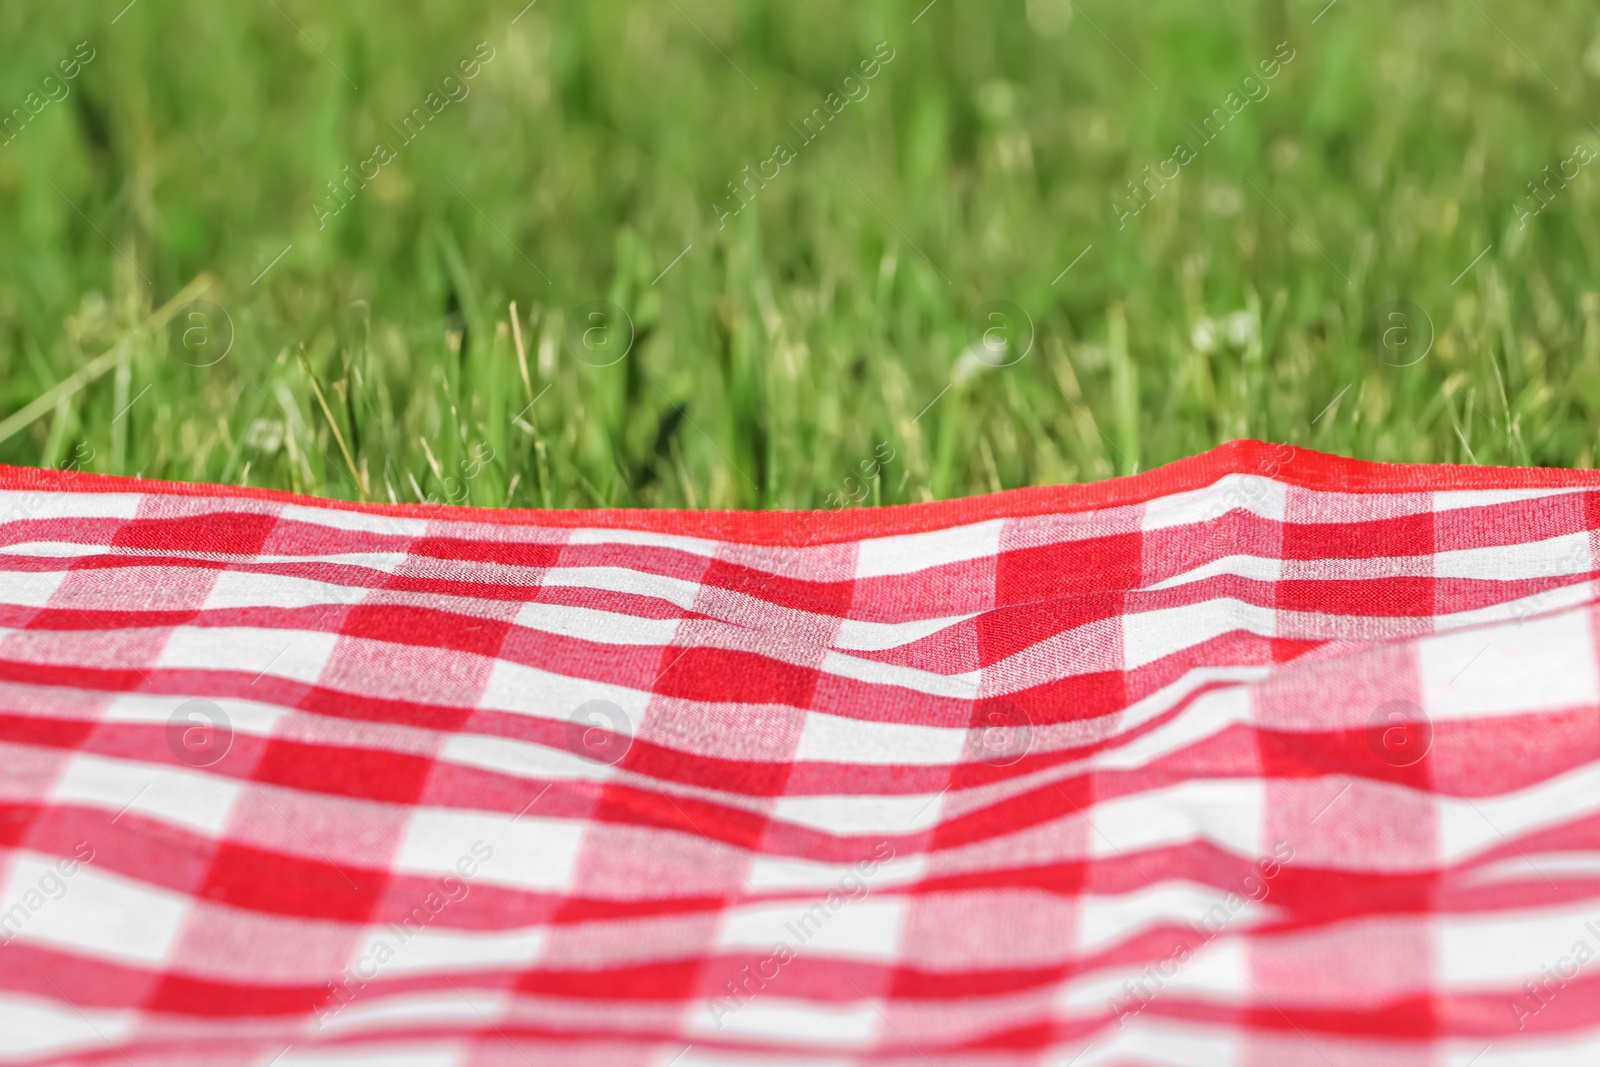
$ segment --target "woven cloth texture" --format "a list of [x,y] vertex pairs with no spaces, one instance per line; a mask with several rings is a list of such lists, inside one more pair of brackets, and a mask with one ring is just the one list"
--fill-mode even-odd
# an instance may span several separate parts
[[1600,476],[1592,472],[1375,465],[1258,442],[1240,442],[1133,478],[921,505],[821,513],[549,512],[342,504],[269,492],[0,468],[0,1062],[21,1064],[711,1067],[881,1064],[1484,1067],[1600,1062],[1600,693],[1595,596]]

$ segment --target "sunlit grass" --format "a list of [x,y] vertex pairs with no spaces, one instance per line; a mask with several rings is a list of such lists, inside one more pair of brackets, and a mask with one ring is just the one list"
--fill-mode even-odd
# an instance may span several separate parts
[[[1248,435],[1381,460],[1592,465],[1600,387],[1600,186],[1575,149],[1600,150],[1596,15],[1584,4],[1374,5],[1268,2],[1226,10],[1186,2],[938,4],[637,2],[246,4],[141,0],[130,9],[13,5],[0,10],[0,115],[22,107],[0,150],[0,420],[0,461],[159,477],[268,486],[349,498],[566,507],[604,505],[775,507],[912,501],[1127,473]],[[1032,319],[1031,350],[986,351],[973,315],[991,301],[1012,301]],[[626,311],[634,340],[617,362],[580,351],[590,305],[600,300]],[[1385,306],[1401,299],[1417,310],[1397,335]],[[82,41],[94,57],[63,78]],[[1267,80],[1262,62],[1293,52]]]

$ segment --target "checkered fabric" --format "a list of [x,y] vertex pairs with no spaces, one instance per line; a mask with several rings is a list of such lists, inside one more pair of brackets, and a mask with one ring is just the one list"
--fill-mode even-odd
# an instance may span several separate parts
[[818,513],[543,512],[348,505],[266,492],[19,469],[0,471],[0,1060],[22,1064],[710,1067],[876,1064],[1484,1067],[1600,1063],[1600,707],[1595,588],[1600,476],[1593,472],[1373,465],[1252,441],[1131,478],[924,505]]

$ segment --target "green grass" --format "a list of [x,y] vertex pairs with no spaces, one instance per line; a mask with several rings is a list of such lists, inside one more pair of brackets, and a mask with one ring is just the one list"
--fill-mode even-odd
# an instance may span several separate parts
[[[808,507],[840,498],[883,504],[1104,477],[1158,464],[1245,435],[1382,460],[1592,466],[1600,380],[1600,166],[1585,165],[1522,227],[1530,183],[1600,139],[1600,39],[1593,6],[1576,2],[1379,5],[1286,0],[1237,5],[1022,1],[734,3],[729,0],[540,0],[511,25],[523,0],[183,2],[0,7],[0,118],[22,106],[26,120],[0,152],[0,417],[0,462],[289,488],[334,497],[549,506]],[[1035,341],[1021,360],[996,368],[970,354],[973,313],[996,299],[1025,308]],[[574,313],[600,299],[626,309],[635,339],[619,362],[574,357]],[[1284,41],[1295,57],[1204,147],[1190,130]],[[808,145],[794,130],[882,41],[894,56]],[[494,54],[408,145],[392,129],[482,43]],[[1112,197],[1182,141],[1196,156],[1120,228]],[[1407,367],[1429,330],[1419,319],[1409,349],[1384,350],[1384,303],[1405,299],[1432,319],[1433,347]],[[719,229],[729,187],[784,141],[795,156]],[[368,160],[381,139],[397,152],[336,216],[325,184]],[[95,57],[35,116],[26,99],[82,40]],[[216,353],[229,328],[190,317],[197,297],[227,314],[232,346],[213,366],[183,350]],[[520,364],[510,303],[516,300],[526,355]]]

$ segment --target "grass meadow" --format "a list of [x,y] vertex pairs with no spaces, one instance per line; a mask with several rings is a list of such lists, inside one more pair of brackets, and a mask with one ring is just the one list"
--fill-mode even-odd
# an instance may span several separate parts
[[1247,436],[1386,461],[1593,466],[1600,401],[1600,99],[1600,13],[1577,0],[1371,3],[1273,0],[1226,5],[1051,0],[734,3],[727,0],[399,0],[102,1],[0,8],[0,462],[268,487],[350,499],[550,507],[800,508],[916,501],[1127,474]]

